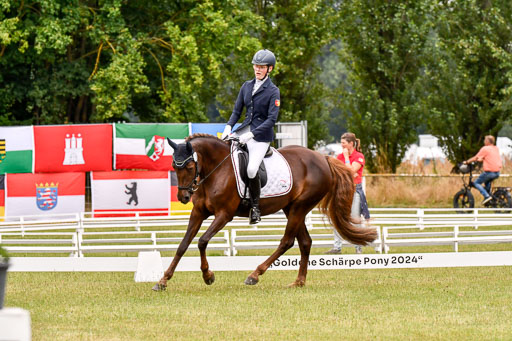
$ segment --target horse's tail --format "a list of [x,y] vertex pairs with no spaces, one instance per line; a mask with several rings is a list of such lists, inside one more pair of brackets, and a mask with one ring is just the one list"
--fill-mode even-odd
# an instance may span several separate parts
[[346,240],[359,245],[366,245],[374,241],[378,236],[376,230],[372,228],[363,228],[355,226],[359,221],[351,217],[351,209],[353,197],[355,189],[353,178],[353,172],[337,159],[326,156],[333,178],[333,187],[326,195],[319,204],[321,212],[328,216],[330,222],[341,236]]

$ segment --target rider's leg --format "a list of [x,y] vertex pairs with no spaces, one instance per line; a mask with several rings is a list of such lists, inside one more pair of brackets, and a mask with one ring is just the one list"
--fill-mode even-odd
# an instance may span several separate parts
[[250,217],[250,224],[255,224],[261,220],[261,216],[259,207],[260,189],[260,178],[258,174],[258,170],[261,163],[267,151],[270,144],[269,142],[259,142],[252,139],[248,141],[247,145],[249,153],[249,160],[247,169],[247,173],[249,178],[249,189],[251,196],[252,204],[251,202],[252,207]]
[[484,202],[485,202],[489,201],[491,197],[488,190],[481,185],[485,184],[487,188],[487,183],[489,183],[489,188],[490,186],[490,182],[498,177],[499,177],[499,172],[484,172],[483,171],[477,179],[477,180],[473,182],[475,188],[477,188],[484,198]]

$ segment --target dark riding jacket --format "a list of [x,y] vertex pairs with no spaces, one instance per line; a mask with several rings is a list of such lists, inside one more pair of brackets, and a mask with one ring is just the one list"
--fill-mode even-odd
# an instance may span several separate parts
[[280,92],[277,86],[276,87],[268,77],[267,79],[252,96],[252,91],[255,83],[255,79],[246,82],[242,85],[231,116],[227,124],[233,127],[240,118],[244,107],[246,108],[246,114],[245,119],[242,124],[238,127],[233,132],[240,130],[249,125],[256,141],[261,142],[271,142],[274,138],[274,133],[273,129],[278,117],[280,102]]

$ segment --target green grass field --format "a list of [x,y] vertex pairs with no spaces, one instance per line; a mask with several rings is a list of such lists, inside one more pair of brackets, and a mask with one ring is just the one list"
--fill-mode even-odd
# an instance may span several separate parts
[[33,340],[291,340],[441,340],[498,340],[512,339],[512,267],[476,267],[464,268],[309,271],[307,287],[289,290],[286,286],[295,279],[296,271],[268,271],[257,286],[244,286],[243,281],[249,272],[216,272],[216,282],[211,286],[204,285],[199,272],[178,272],[170,282],[167,292],[158,293],[151,291],[152,283],[134,283],[132,273],[9,273],[5,305],[21,307],[31,312]]

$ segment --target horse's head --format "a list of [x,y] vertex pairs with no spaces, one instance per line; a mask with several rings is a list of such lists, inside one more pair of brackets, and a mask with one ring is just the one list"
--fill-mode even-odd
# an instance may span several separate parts
[[174,150],[173,157],[173,168],[175,169],[178,180],[178,198],[184,205],[190,201],[191,196],[197,188],[198,167],[197,164],[197,154],[188,140],[186,143],[177,144],[167,137],[167,141]]

